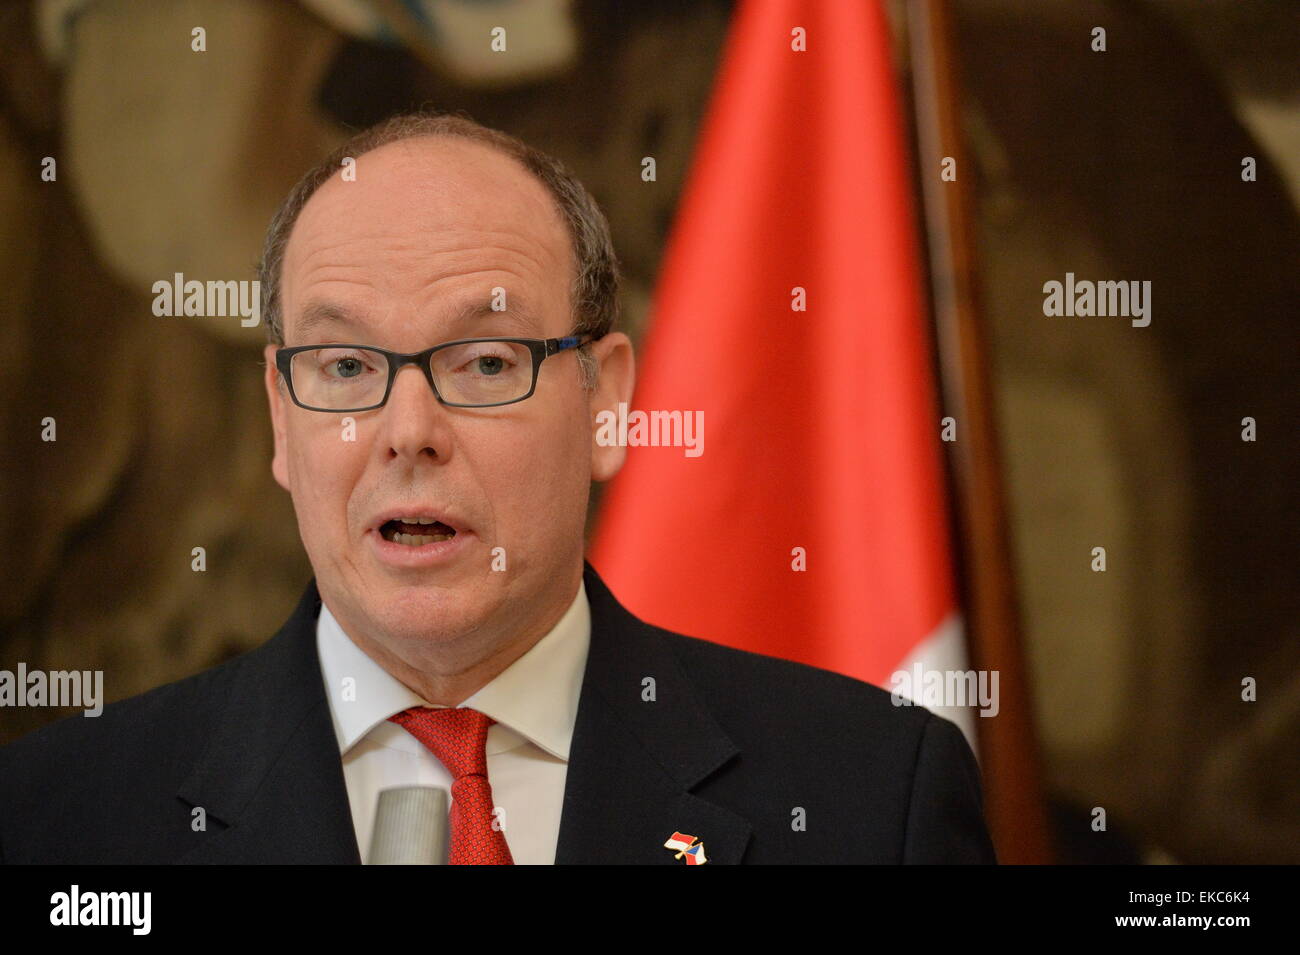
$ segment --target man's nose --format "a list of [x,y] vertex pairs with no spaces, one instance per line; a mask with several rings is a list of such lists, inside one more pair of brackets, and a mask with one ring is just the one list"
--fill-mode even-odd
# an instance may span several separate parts
[[382,410],[381,433],[391,456],[417,459],[423,454],[442,462],[449,458],[453,448],[453,431],[451,426],[450,409],[440,403],[423,372],[417,366],[407,365],[397,372],[387,401]]

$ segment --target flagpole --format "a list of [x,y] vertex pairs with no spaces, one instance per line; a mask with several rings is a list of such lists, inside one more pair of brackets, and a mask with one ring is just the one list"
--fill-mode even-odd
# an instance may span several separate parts
[[[944,412],[956,419],[956,440],[949,444],[954,483],[961,585],[971,663],[976,669],[999,671],[999,715],[976,720],[987,818],[1000,862],[1019,864],[1052,862],[1052,850],[1042,789],[1042,771],[1033,724],[1032,702],[1023,652],[986,350],[979,306],[970,189],[972,174],[962,143],[951,11],[948,0],[907,0],[907,16],[920,172]],[[947,156],[955,162],[955,181],[941,180],[941,164]]]

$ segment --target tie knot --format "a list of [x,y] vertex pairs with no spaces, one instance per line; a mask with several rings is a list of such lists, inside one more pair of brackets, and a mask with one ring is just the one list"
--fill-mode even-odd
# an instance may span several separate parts
[[469,708],[428,708],[416,706],[391,716],[389,720],[401,726],[414,736],[439,759],[456,780],[468,775],[487,776],[485,747],[488,730],[495,721],[479,711]]

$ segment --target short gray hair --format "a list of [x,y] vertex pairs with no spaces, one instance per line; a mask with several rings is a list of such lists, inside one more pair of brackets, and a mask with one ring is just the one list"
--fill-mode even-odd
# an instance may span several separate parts
[[[396,115],[356,134],[310,170],[293,187],[271,220],[258,270],[261,290],[261,311],[271,343],[284,345],[284,334],[280,283],[285,250],[292,230],[305,204],[327,180],[341,169],[344,158],[355,158],[390,143],[426,136],[454,136],[487,145],[516,160],[546,187],[567,225],[576,262],[571,291],[575,334],[599,338],[610,331],[618,317],[619,268],[606,218],[586,188],[559,160],[504,132],[481,125],[466,116],[452,113],[419,112]],[[596,366],[586,347],[577,352],[587,388],[594,386]]]

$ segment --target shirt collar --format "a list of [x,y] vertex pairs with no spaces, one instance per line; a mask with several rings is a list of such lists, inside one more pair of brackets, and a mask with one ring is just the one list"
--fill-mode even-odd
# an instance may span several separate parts
[[[459,706],[476,709],[560,759],[568,759],[590,640],[591,618],[584,582],[580,582],[575,598],[556,626],[517,660]],[[318,654],[340,753],[344,754],[390,716],[412,706],[432,706],[356,646],[322,600],[316,633]]]

